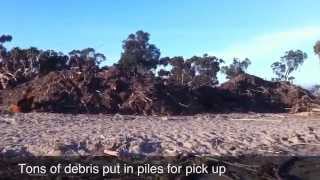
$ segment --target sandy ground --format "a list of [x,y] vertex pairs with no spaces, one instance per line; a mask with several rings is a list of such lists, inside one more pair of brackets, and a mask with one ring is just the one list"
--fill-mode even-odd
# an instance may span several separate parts
[[183,154],[210,155],[231,155],[252,154],[275,155],[320,155],[320,117],[310,116],[300,116],[285,114],[214,114],[190,116],[172,116],[168,117],[146,116],[75,115],[36,113],[16,114],[12,115],[4,114],[0,115],[0,153],[7,155],[49,155],[53,156],[62,155],[103,155],[107,152],[123,155],[131,155],[135,154],[146,155],[174,155]]

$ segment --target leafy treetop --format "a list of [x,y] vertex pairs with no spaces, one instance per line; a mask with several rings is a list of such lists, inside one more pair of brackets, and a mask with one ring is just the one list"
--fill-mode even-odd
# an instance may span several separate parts
[[273,78],[274,81],[293,81],[294,79],[294,77],[289,75],[291,74],[291,73],[298,69],[298,67],[302,65],[307,57],[307,54],[305,53],[300,50],[289,50],[291,51],[287,51],[285,55],[281,57],[280,61],[275,62],[271,65],[271,69],[272,67],[274,73],[276,74],[277,78]]
[[240,74],[244,74],[246,71],[248,67],[251,63],[251,61],[247,58],[243,60],[242,61],[236,58],[234,58],[233,61],[233,63],[228,66],[225,66],[221,67],[221,72],[225,74],[227,79],[230,79]]
[[150,44],[149,41],[150,37],[149,33],[139,30],[141,31],[138,31],[134,34],[130,34],[127,39],[123,41],[123,46],[122,44],[123,50],[120,60],[118,64],[120,67],[131,72],[137,73],[138,72],[143,73],[151,69],[155,69],[159,63],[160,54],[160,50],[153,44]]

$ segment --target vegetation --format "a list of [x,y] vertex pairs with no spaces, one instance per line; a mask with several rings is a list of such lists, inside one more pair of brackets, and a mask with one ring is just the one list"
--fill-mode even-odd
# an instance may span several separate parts
[[0,38],[0,43],[1,45],[6,42],[10,42],[12,40],[12,36],[10,35],[1,35]]
[[[162,78],[168,76],[169,81],[174,84],[192,87],[198,87],[202,85],[213,85],[218,84],[217,74],[220,69],[220,64],[224,61],[216,57],[205,54],[201,57],[195,56],[186,60],[182,57],[171,57],[160,58],[160,50],[153,44],[149,43],[150,37],[149,33],[142,31],[138,31],[134,34],[130,34],[127,39],[123,41],[123,50],[120,61],[114,66],[132,75],[149,73],[161,65],[168,68],[166,70],[161,68],[157,75]],[[34,47],[23,49],[16,47],[8,51],[1,45],[13,39],[10,35],[4,35],[0,37],[1,47],[1,61],[0,65],[1,77],[1,88],[13,87],[29,80],[39,75],[44,75],[50,72],[66,69],[76,69],[85,72],[89,72],[98,70],[100,65],[106,58],[103,54],[95,52],[94,48],[88,48],[81,50],[73,50],[68,55],[52,50],[41,50]]]
[[318,40],[314,46],[314,51],[320,58],[320,40],[319,42]]
[[281,57],[280,61],[275,62],[270,66],[277,77],[272,79],[275,81],[288,81],[292,82],[295,78],[292,76],[289,75],[293,74],[291,73],[298,69],[298,67],[302,65],[307,57],[307,54],[303,52],[300,50],[289,50],[291,51],[287,51],[285,55]]
[[144,73],[151,69],[155,69],[159,63],[160,54],[160,50],[153,44],[149,44],[149,37],[150,37],[149,33],[141,31],[138,31],[134,34],[130,34],[127,39],[123,41],[123,46],[122,44],[123,50],[119,63],[119,67],[130,72],[143,74]]
[[12,40],[12,37],[9,35],[4,35],[0,37],[1,46],[0,47],[1,53],[0,60],[0,80],[1,84],[0,89],[5,89],[8,87],[13,87],[17,85],[32,79],[37,76],[45,75],[53,71],[57,71],[65,69],[69,69],[74,68],[79,69],[82,71],[86,71],[90,69],[98,69],[101,62],[105,60],[105,56],[100,53],[96,53],[93,48],[88,48],[81,50],[75,50],[71,51],[68,55],[52,50],[40,50],[35,47],[31,47],[27,49],[22,49],[18,47],[15,47],[8,51],[6,49],[3,44]]
[[251,62],[247,57],[246,59],[242,61],[236,58],[234,58],[233,61],[233,63],[228,66],[223,66],[221,69],[222,73],[224,73],[225,74],[227,79],[230,79],[240,74],[244,74],[246,71],[248,67],[251,63]]
[[161,77],[165,76],[169,76],[169,81],[170,81],[179,85],[192,87],[207,86],[212,86],[218,84],[217,74],[220,70],[220,65],[224,61],[214,56],[210,56],[207,54],[205,54],[201,57],[197,56],[193,56],[192,58],[186,60],[181,56],[170,58],[169,57],[161,58],[159,64],[165,67],[169,65],[171,66],[171,70],[169,71],[162,69],[157,73]]
[[[277,87],[270,82],[245,73],[251,63],[249,59],[240,60],[235,58],[232,64],[221,67],[222,59],[206,54],[185,59],[181,56],[171,57],[160,57],[160,50],[150,42],[150,35],[146,32],[139,31],[129,35],[127,39],[123,41],[123,50],[119,62],[110,67],[101,67],[101,63],[106,60],[105,56],[91,48],[87,48],[80,50],[74,50],[67,54],[51,50],[42,50],[35,47],[24,49],[17,47],[8,50],[3,46],[13,38],[9,35],[0,36],[0,87],[1,91],[0,95],[1,103],[13,107],[14,111],[21,112],[39,111],[43,112],[98,113],[152,114],[180,114],[208,112],[230,112],[235,111],[239,112],[255,111],[260,112],[287,111],[283,108],[291,107],[293,112],[308,110],[312,99],[309,95],[307,91],[297,87],[281,83]],[[272,67],[279,81],[285,81],[293,79],[291,73],[301,66],[307,55],[301,51],[288,51],[279,62],[275,62]],[[240,77],[216,87],[219,82],[217,76],[220,70],[230,79],[238,75]]]
[[[206,54],[185,59],[181,56],[160,58],[160,51],[154,44],[150,43],[150,34],[141,30],[129,35],[122,45],[123,50],[119,62],[113,66],[129,75],[141,75],[157,71],[158,78],[165,79],[170,83],[187,87],[194,88],[202,86],[213,86],[218,84],[217,73],[220,71],[225,74],[228,80],[240,74],[244,74],[251,63],[249,59],[242,60],[235,58],[231,65],[219,67],[224,61],[214,56],[210,56]],[[42,50],[35,47],[24,49],[17,47],[8,50],[4,47],[5,43],[12,41],[12,36],[8,35],[1,35],[0,40],[0,89],[5,89],[9,87],[13,87],[17,85],[30,80],[37,76],[42,76],[54,71],[73,69],[83,72],[96,72],[101,70],[100,65],[107,58],[102,54],[97,52],[92,48],[87,48],[80,50],[74,50],[67,54],[51,50]],[[276,76],[273,80],[278,81],[291,81],[295,78],[291,74],[300,67],[308,56],[300,50],[290,50],[278,61],[272,64],[271,66]],[[314,48],[315,53],[320,54],[320,42],[317,42]]]
[[314,85],[314,86],[310,88],[310,92],[315,96],[316,96],[320,97],[320,85]]

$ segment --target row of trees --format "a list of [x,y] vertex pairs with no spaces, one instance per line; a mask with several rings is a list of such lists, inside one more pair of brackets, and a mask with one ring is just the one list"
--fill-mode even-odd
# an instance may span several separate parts
[[93,70],[97,70],[99,68],[99,64],[106,59],[104,55],[100,53],[96,53],[93,48],[88,48],[81,50],[75,50],[71,51],[68,55],[52,50],[41,50],[35,47],[31,47],[27,49],[22,49],[18,47],[15,47],[10,50],[8,50],[4,47],[4,43],[9,42],[13,39],[10,35],[2,35],[0,38],[0,78],[1,88],[7,88],[8,85],[14,86],[21,83],[25,82],[39,75],[44,75],[52,71],[75,68],[81,71]]
[[182,56],[170,58],[169,57],[161,58],[159,64],[165,67],[171,66],[171,70],[160,69],[158,73],[159,76],[164,78],[167,77],[171,82],[175,82],[181,85],[188,85],[193,87],[197,87],[203,85],[213,85],[218,84],[217,74],[220,70],[220,65],[224,61],[214,56],[209,56],[208,54],[204,54],[202,57],[198,56],[195,56],[189,59],[185,60]]
[[[120,60],[114,66],[133,76],[152,72],[157,72],[158,77],[167,79],[171,82],[181,85],[185,85],[195,87],[203,85],[213,85],[218,84],[217,73],[220,71],[225,74],[227,79],[230,79],[237,75],[245,73],[251,62],[249,59],[242,60],[235,58],[231,64],[227,66],[221,66],[224,62],[222,59],[206,54],[202,56],[195,56],[185,60],[182,56],[172,57],[166,57],[160,58],[161,52],[155,45],[150,43],[150,37],[149,33],[142,31],[137,31],[136,33],[130,34],[126,40],[124,40],[122,46],[123,50]],[[92,48],[88,48],[81,50],[73,50],[68,55],[51,50],[41,50],[34,47],[23,49],[17,47],[7,50],[4,46],[5,42],[10,42],[13,38],[9,35],[2,35],[0,38],[0,79],[2,88],[5,88],[9,85],[15,85],[29,80],[39,75],[43,75],[53,71],[65,69],[78,69],[81,71],[98,70],[101,63],[107,59],[103,54],[97,52]],[[291,74],[301,66],[307,57],[306,53],[299,50],[294,51],[292,50],[287,52],[280,60],[272,64],[271,67],[277,77],[272,79],[276,81],[291,81],[295,78]],[[315,52],[320,55],[320,41],[315,46]]]
[[156,70],[159,77],[168,79],[171,82],[181,85],[186,85],[192,87],[198,87],[202,85],[214,85],[218,84],[217,73],[221,70],[229,79],[239,74],[244,73],[251,63],[249,59],[242,60],[234,59],[232,65],[220,67],[220,65],[225,61],[217,57],[206,54],[202,56],[194,56],[188,59],[185,59],[181,56],[160,58],[160,50],[153,44],[149,43],[150,37],[148,33],[142,31],[138,31],[134,34],[130,34],[127,39],[123,41],[123,51],[119,62],[116,66],[133,74],[142,74],[148,72],[151,70]]
[[[181,56],[170,58],[168,57],[160,58],[160,50],[153,44],[149,44],[149,34],[143,31],[139,31],[134,34],[130,34],[127,39],[128,40],[123,41],[123,52],[120,60],[119,65],[129,72],[141,73],[157,68],[159,64],[165,67],[169,65],[171,70],[160,69],[158,75],[162,77],[166,77],[182,85],[190,84],[194,85],[196,81],[200,86],[201,84],[214,85],[218,83],[217,74],[221,69],[221,73],[225,74],[227,79],[230,79],[240,74],[245,73],[251,62],[248,58],[242,60],[235,58],[229,66],[220,66],[224,61],[216,57],[205,54],[201,57],[195,56],[189,59],[185,59]],[[307,57],[307,54],[300,50],[291,50],[286,52],[284,56],[281,57],[279,61],[274,62],[271,66],[276,78],[271,79],[275,81],[288,81],[292,82],[295,78],[291,74],[298,69],[304,62]],[[320,41],[316,49],[320,53]]]

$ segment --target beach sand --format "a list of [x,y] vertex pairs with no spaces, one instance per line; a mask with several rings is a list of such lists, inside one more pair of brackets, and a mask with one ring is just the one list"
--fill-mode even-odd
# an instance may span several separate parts
[[301,116],[290,114],[206,114],[191,116],[133,116],[111,115],[74,115],[64,114],[34,113],[22,114],[0,114],[0,153],[10,156],[21,155],[49,156],[72,155],[112,155],[123,156],[136,154],[150,156],[170,156],[187,154],[200,155],[230,155],[234,156],[246,154],[277,155],[320,155],[320,116]]

